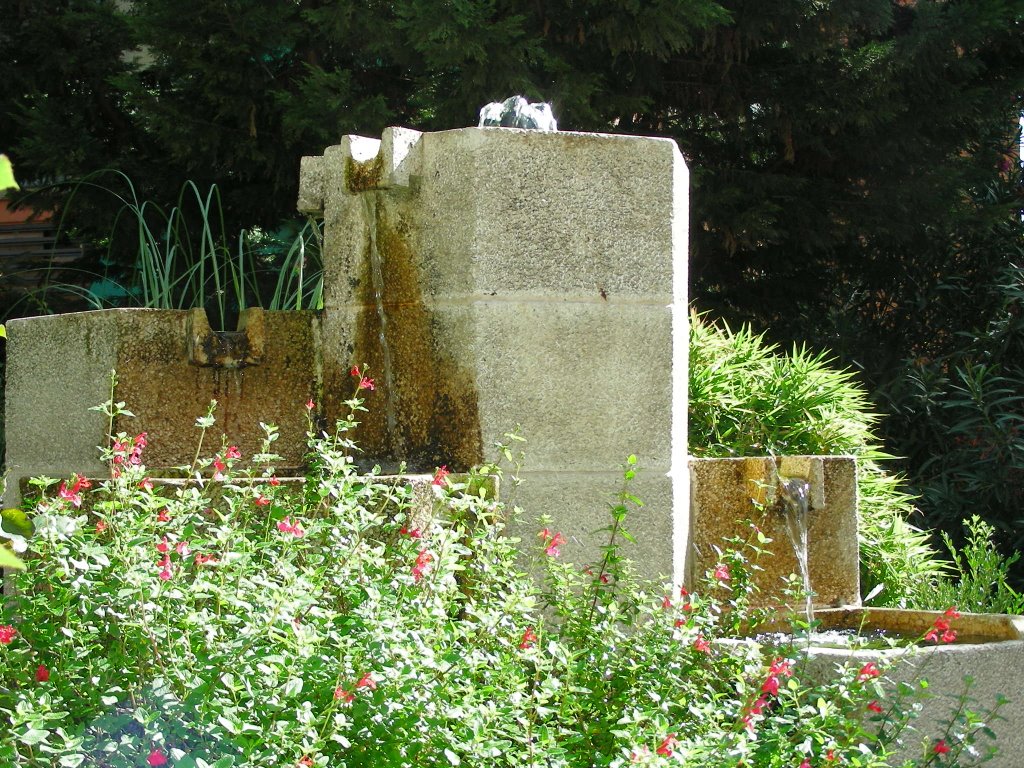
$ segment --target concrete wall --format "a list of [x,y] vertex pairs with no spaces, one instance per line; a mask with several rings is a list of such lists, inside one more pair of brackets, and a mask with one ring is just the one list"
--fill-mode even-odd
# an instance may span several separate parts
[[491,444],[519,424],[526,443],[527,463],[517,500],[533,514],[548,512],[569,540],[566,557],[596,558],[598,542],[591,532],[607,523],[607,502],[620,486],[619,466],[633,452],[642,470],[635,492],[648,503],[630,522],[643,547],[633,554],[650,576],[672,576],[686,524],[687,170],[674,141],[634,137],[471,128],[430,134],[389,128],[380,141],[352,136],[303,164],[299,208],[325,217],[325,401],[330,416],[353,391],[347,369],[354,363],[369,365],[377,385],[359,438],[368,456],[408,460],[414,470],[429,470],[443,463],[458,469],[495,456]]

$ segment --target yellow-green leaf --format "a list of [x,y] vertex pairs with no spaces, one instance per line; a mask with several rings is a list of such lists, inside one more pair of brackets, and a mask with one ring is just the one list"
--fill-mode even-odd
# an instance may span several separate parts
[[9,159],[6,155],[0,154],[0,192],[6,189],[12,188],[16,190],[20,189],[15,179],[12,165]]
[[29,538],[34,532],[34,525],[27,515],[22,510],[15,508],[8,508],[0,511],[0,528],[7,533]]
[[19,569],[23,570],[25,567],[23,562],[12,552],[4,545],[0,543],[0,568]]

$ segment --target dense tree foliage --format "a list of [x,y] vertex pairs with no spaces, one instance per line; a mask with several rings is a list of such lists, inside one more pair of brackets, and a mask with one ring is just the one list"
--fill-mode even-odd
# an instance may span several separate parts
[[[692,167],[691,294],[700,308],[768,330],[776,341],[805,340],[862,370],[869,385],[885,392],[908,360],[940,361],[956,351],[961,331],[985,325],[970,321],[976,299],[996,308],[1000,300],[982,287],[1007,268],[1008,250],[990,247],[994,221],[1007,238],[1020,240],[1021,185],[1014,134],[1024,92],[1024,0],[482,0],[478,2],[313,0],[261,4],[236,0],[0,0],[0,140],[24,179],[67,179],[110,166],[131,175],[143,196],[172,204],[184,179],[221,186],[230,228],[278,223],[293,213],[299,156],[318,152],[349,131],[373,136],[389,123],[436,130],[473,124],[480,104],[516,93],[552,101],[562,128],[672,136]],[[75,222],[101,234],[110,226],[109,200],[82,193]]]

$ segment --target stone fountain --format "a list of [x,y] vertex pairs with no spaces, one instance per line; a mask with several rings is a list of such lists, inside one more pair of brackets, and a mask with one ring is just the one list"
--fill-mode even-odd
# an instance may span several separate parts
[[[714,563],[722,537],[738,534],[737,520],[757,518],[778,546],[758,577],[765,601],[780,602],[783,579],[798,570],[782,517],[768,513],[779,476],[799,479],[806,503],[807,573],[817,614],[836,605],[860,622],[856,504],[856,461],[839,456],[701,460],[687,458],[687,264],[688,170],[674,142],[665,139],[498,128],[470,128],[432,133],[389,127],[380,140],[354,136],[301,163],[299,210],[325,218],[323,313],[278,313],[248,310],[234,332],[211,331],[203,311],[108,310],[9,322],[7,410],[7,506],[18,503],[22,481],[29,476],[102,473],[95,447],[105,443],[106,417],[87,409],[109,398],[109,371],[119,372],[117,399],[126,401],[138,417],[114,428],[149,433],[153,474],[190,461],[195,444],[194,420],[217,398],[219,426],[248,456],[260,446],[259,419],[278,424],[284,465],[301,466],[309,398],[327,423],[344,414],[354,390],[350,367],[367,365],[376,381],[358,438],[369,463],[427,473],[443,464],[456,471],[495,457],[491,446],[518,423],[529,457],[515,502],[535,514],[548,513],[567,538],[566,557],[580,561],[597,559],[600,543],[591,532],[606,525],[607,501],[621,486],[620,462],[635,453],[642,471],[632,491],[646,502],[629,525],[640,543],[632,555],[643,575],[692,582]],[[979,630],[975,643],[932,649],[933,688],[958,693],[963,670],[975,674],[977,699],[1024,696],[1021,622],[1009,618],[997,632]],[[994,726],[1008,767],[1024,746],[1024,714],[1015,709]],[[821,652],[822,675],[839,659]]]

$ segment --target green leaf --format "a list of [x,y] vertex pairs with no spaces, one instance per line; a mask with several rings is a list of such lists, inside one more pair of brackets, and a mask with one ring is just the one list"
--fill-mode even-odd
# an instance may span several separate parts
[[0,338],[6,338],[6,329],[4,324],[0,324]]
[[20,188],[15,179],[11,162],[6,155],[0,154],[0,192],[9,189],[19,190]]
[[28,517],[22,510],[15,508],[7,508],[0,511],[0,529],[8,533],[28,538],[34,533],[34,525]]
[[0,543],[0,568],[7,568],[24,570],[25,566],[23,562],[17,557],[4,545]]

